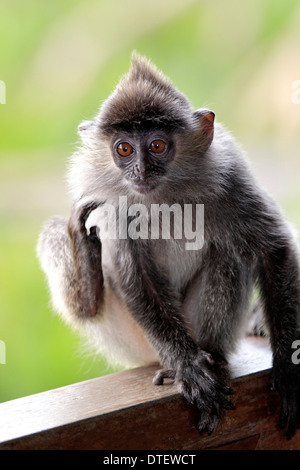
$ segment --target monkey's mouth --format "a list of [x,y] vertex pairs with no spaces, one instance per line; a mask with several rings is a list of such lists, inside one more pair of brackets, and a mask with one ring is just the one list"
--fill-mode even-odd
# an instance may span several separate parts
[[138,192],[142,194],[144,194],[148,193],[156,188],[158,183],[154,181],[148,182],[144,182],[144,181],[142,182],[136,182],[132,184],[133,189]]

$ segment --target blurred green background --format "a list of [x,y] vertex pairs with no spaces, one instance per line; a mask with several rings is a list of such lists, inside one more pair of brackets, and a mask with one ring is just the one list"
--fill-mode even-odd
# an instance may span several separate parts
[[191,100],[195,107],[208,107],[214,110],[218,120],[223,122],[235,135],[247,152],[257,177],[279,202],[296,228],[300,229],[300,160],[299,155],[300,105],[292,99],[294,81],[300,78],[300,3],[296,0],[209,1],[183,0],[51,0],[0,0],[0,78],[6,85],[6,104],[0,104],[0,338],[6,345],[6,364],[0,364],[0,402],[108,373],[110,369],[103,360],[81,352],[81,340],[51,312],[46,284],[35,255],[36,239],[43,223],[54,214],[69,215],[70,202],[65,183],[65,166],[77,142],[77,126],[83,119],[91,119],[129,65],[130,55],[133,49],[151,58]]

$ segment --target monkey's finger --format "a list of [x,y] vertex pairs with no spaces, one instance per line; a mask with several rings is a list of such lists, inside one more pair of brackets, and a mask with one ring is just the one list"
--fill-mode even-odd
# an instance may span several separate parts
[[211,435],[212,433],[216,428],[219,422],[219,418],[216,416],[212,416],[209,425],[207,427],[207,431],[208,435]]
[[278,425],[280,429],[284,429],[287,425],[288,419],[288,407],[286,399],[282,399],[282,402],[280,412],[279,420]]
[[80,224],[83,230],[85,230],[85,224],[88,218],[92,211],[98,208],[99,206],[105,204],[102,202],[97,201],[93,201],[89,203],[80,208],[79,219]]
[[202,411],[199,416],[196,426],[197,429],[199,433],[205,432],[209,423],[209,414],[206,412]]
[[233,409],[233,405],[228,397],[225,393],[221,393],[213,387],[200,387],[204,384],[193,383],[191,387],[191,384],[183,381],[181,386],[181,390],[188,402],[195,406],[199,410],[203,412],[204,410],[211,414],[219,415],[221,412],[221,410],[228,409]]
[[199,433],[205,432],[209,435],[214,431],[217,426],[219,422],[219,419],[217,415],[210,414],[204,411],[202,413],[201,411],[196,427]]
[[287,431],[286,432],[286,436],[287,440],[290,440],[294,435],[296,431],[296,424],[294,420],[290,420]]
[[229,386],[219,385],[218,382],[215,386],[216,391],[220,394],[225,396],[226,397],[230,396],[228,395],[233,395],[233,389]]
[[299,415],[300,414],[299,409],[298,402],[296,394],[293,394],[293,395],[290,400],[289,407],[289,421],[286,436],[288,440],[292,438],[300,424]]
[[98,243],[100,242],[97,232],[97,228],[98,227],[94,226],[90,228],[88,235],[89,240],[95,243],[95,242]]

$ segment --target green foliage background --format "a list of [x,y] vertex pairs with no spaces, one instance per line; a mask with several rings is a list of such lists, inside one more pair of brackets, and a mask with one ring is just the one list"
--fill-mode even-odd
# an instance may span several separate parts
[[0,402],[97,376],[112,371],[103,360],[81,351],[81,341],[51,311],[46,283],[35,256],[36,241],[42,225],[52,214],[69,215],[70,203],[64,178],[68,157],[76,147],[77,138],[76,129],[80,121],[94,117],[101,103],[113,89],[121,74],[128,69],[131,51],[136,50],[152,59],[190,99],[196,107],[210,107],[242,143],[259,178],[274,195],[296,227],[300,228],[299,148],[300,106],[291,101],[292,83],[300,78],[299,45],[300,3],[296,0],[209,1],[185,0],[51,0],[2,0],[0,6],[0,78],[6,85],[6,104],[0,104],[0,339],[6,344],[6,364],[0,364]]

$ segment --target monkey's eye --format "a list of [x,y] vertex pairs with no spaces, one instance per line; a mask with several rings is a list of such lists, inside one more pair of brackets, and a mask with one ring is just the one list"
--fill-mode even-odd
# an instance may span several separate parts
[[165,151],[166,147],[166,143],[164,141],[160,140],[155,140],[150,143],[149,151],[156,154],[161,154]]
[[133,152],[133,148],[130,144],[126,142],[122,142],[117,146],[117,150],[116,148],[118,154],[123,157],[127,157],[131,155]]

